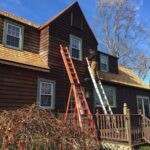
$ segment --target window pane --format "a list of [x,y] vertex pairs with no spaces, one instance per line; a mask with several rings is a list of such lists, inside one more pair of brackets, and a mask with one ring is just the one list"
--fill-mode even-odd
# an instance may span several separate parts
[[52,94],[52,84],[44,82],[41,82],[41,94],[50,94],[48,95]]
[[76,49],[72,48],[72,57],[77,58],[79,58],[79,54],[80,54],[78,49]]
[[72,35],[70,39],[71,49],[71,53],[73,58],[77,58],[77,59],[81,58],[80,55],[81,55],[80,50],[81,52],[81,47],[82,43],[81,42],[83,41],[79,40],[81,39],[73,36]]
[[[107,86],[103,86],[104,89],[108,100],[110,105],[111,106],[115,106],[115,100],[116,102],[115,97],[116,92],[115,94],[115,88],[113,87]],[[98,97],[96,92],[94,92],[95,101],[95,105],[101,105]]]
[[51,106],[51,95],[41,95],[41,106]]
[[13,47],[17,47],[18,48],[19,47],[20,39],[21,28],[12,24],[8,23],[7,26],[7,30],[6,35],[7,33],[6,38],[6,45],[13,46]]
[[106,71],[107,69],[107,65],[105,64],[101,64],[101,69],[102,71]]
[[100,57],[100,65],[101,69],[100,67],[101,71],[108,71],[108,56],[102,55]]
[[106,64],[107,64],[107,56],[105,56],[101,55],[101,63]]
[[19,38],[14,37],[9,35],[7,35],[7,37],[6,44],[10,46],[17,47],[19,47]]

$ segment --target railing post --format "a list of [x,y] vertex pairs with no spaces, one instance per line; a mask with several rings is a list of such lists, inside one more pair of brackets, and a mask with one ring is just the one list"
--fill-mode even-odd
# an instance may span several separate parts
[[127,131],[128,135],[128,141],[131,148],[132,146],[132,139],[131,126],[131,120],[130,109],[127,109],[127,116],[126,114],[127,118],[128,123],[127,121],[128,125],[127,123],[128,127],[128,133]]
[[128,140],[128,124],[127,111],[128,108],[126,103],[124,103],[123,108],[123,114],[127,117],[124,117],[125,121],[124,119],[125,127],[125,131],[127,132],[125,132]]
[[99,111],[100,110],[96,109],[96,114],[95,112],[96,120],[96,127],[97,135],[97,139],[100,140],[100,126],[99,121],[100,123],[99,115]]
[[100,110],[96,109],[96,115],[95,113],[96,119],[96,124],[98,130],[99,128],[99,111]]

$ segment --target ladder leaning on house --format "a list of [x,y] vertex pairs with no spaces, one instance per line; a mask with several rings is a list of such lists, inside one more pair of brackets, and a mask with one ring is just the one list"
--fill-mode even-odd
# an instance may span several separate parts
[[74,124],[78,124],[81,129],[82,130],[87,129],[93,131],[94,131],[93,133],[95,133],[95,125],[94,124],[93,117],[88,106],[83,89],[81,86],[77,73],[75,68],[71,57],[69,51],[67,47],[65,48],[62,47],[62,45],[60,45],[60,50],[64,63],[65,67],[67,71],[71,85],[70,87],[70,91],[68,99],[66,111],[65,115],[65,119],[66,121],[68,116],[69,118],[69,111],[71,115],[70,121]]
[[104,112],[104,114],[113,114],[112,110],[109,103],[105,92],[101,82],[99,78],[98,83],[96,82],[95,78],[92,73],[89,61],[87,57],[86,56],[87,65],[88,63],[88,68],[90,75],[91,78],[95,89],[95,91],[99,99],[101,105]]

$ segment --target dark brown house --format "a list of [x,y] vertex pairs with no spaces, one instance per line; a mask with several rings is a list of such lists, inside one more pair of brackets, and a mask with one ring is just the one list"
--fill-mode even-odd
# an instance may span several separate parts
[[[70,48],[70,52],[72,57],[81,82],[86,91],[87,100],[92,111],[95,111],[96,107],[102,109],[97,99],[91,82],[83,80],[89,76],[85,59],[88,54],[86,50],[90,48],[97,49],[98,43],[81,10],[78,3],[74,3],[49,21],[43,25],[38,25],[9,13],[0,10],[0,109],[15,109],[26,104],[38,103],[39,107],[64,112],[66,108],[67,98],[68,97],[70,84],[68,78],[60,53],[59,45],[61,44]],[[132,113],[137,113],[140,108],[146,116],[150,116],[150,87],[144,85],[143,81],[136,76],[131,70],[122,66],[118,65],[118,58],[109,55],[99,51],[99,64],[100,76],[114,113],[122,113],[123,102],[124,104],[126,102]]]

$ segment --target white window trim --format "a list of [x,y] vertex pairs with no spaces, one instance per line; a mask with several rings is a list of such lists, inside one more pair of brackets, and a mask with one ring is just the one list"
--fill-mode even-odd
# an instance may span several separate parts
[[[43,109],[53,109],[54,111],[55,107],[55,97],[56,83],[55,81],[41,78],[39,78],[38,81],[38,89],[37,93],[38,91],[37,96],[38,96],[37,98],[38,102],[37,100],[38,103],[38,106]],[[51,106],[41,106],[41,82],[44,82],[49,83],[53,85],[52,94],[52,99]]]
[[[149,116],[150,114],[150,100],[148,96],[144,96],[138,95],[136,96],[137,102],[137,111],[139,107],[138,104],[139,106],[138,99],[139,98],[143,99],[141,100],[145,99],[143,98],[148,99],[149,103]],[[142,106],[144,113],[145,116],[145,109],[143,105],[143,102],[142,103]]]
[[[100,70],[104,72],[109,72],[109,59],[107,55],[101,54],[100,55]],[[106,58],[106,70],[102,69],[101,64],[103,63],[101,61],[103,56],[104,57]]]
[[[71,34],[70,35],[70,52],[71,56],[73,59],[82,61],[82,39],[78,37]],[[72,46],[71,48],[72,44],[72,40],[71,39],[73,38],[79,40],[81,44],[80,45],[79,54],[79,58],[76,58],[72,56]]]
[[[6,47],[11,48],[18,50],[19,50],[23,49],[23,45],[24,33],[24,27],[21,25],[6,19],[4,21],[3,36],[3,43]],[[19,38],[19,47],[11,46],[12,45],[7,45],[6,41],[7,39],[8,26],[9,24],[19,28],[20,29]]]
[[[113,95],[113,105],[110,105],[111,108],[117,108],[116,97],[116,87],[107,85],[103,85],[104,88],[104,86],[113,88],[113,92],[114,90]],[[95,99],[96,93],[95,88],[93,92],[94,92],[94,106],[96,107],[100,107],[101,108],[103,106],[95,104]]]

